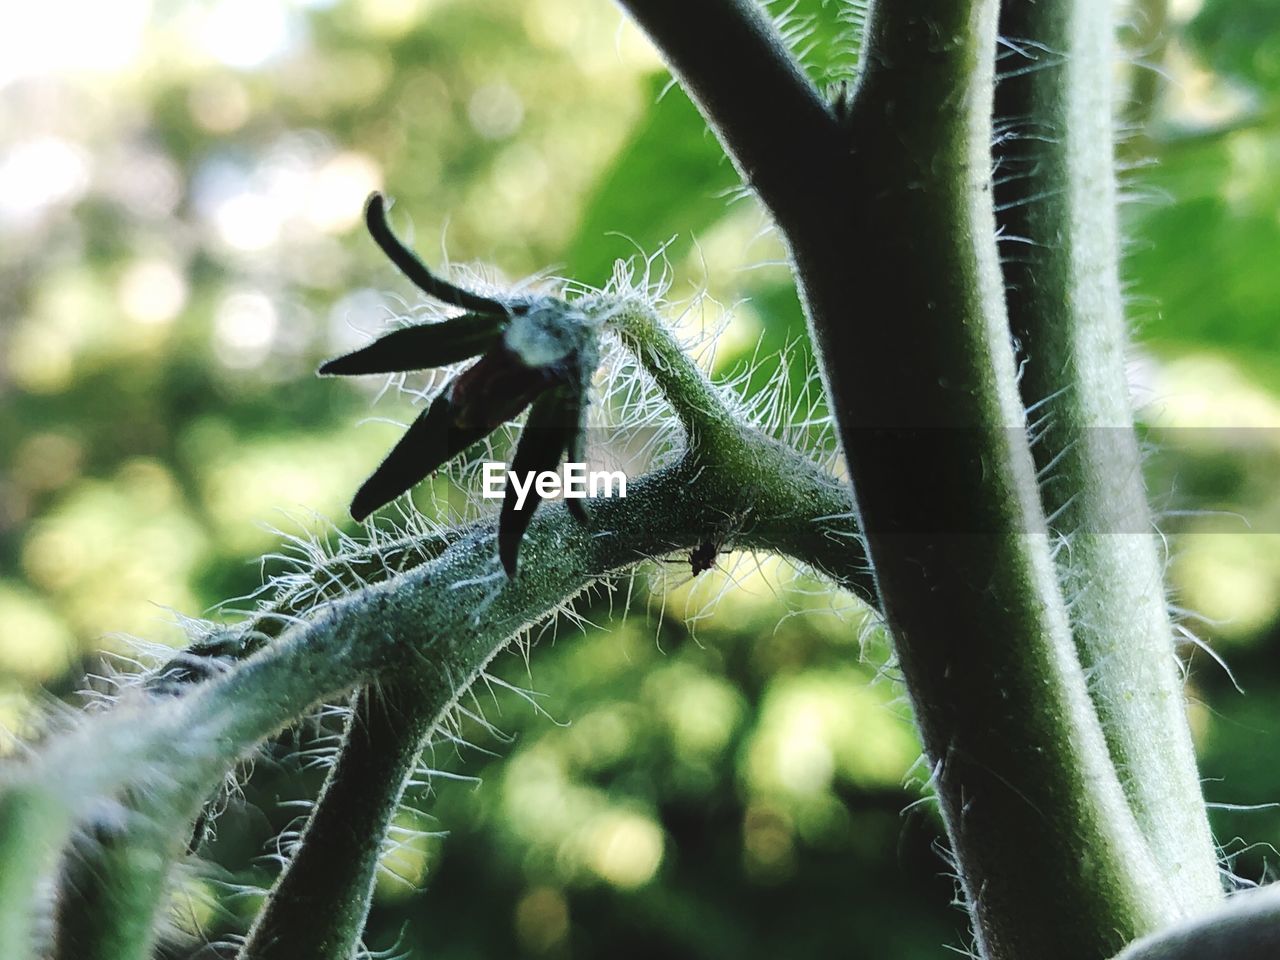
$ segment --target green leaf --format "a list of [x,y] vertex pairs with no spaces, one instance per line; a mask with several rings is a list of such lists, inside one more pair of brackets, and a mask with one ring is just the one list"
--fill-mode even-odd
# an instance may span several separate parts
[[653,76],[647,96],[652,106],[629,144],[622,151],[588,203],[576,238],[567,255],[567,274],[583,282],[601,286],[608,280],[615,260],[654,252],[678,234],[678,249],[686,249],[693,235],[716,221],[726,210],[725,195],[739,185],[739,178],[693,104],[679,88],[666,89],[671,80],[665,73]]
[[1280,94],[1280,5],[1273,0],[1206,0],[1200,12],[1188,27],[1187,34],[1211,67],[1222,74],[1256,87],[1272,95]]
[[1280,162],[1280,129],[1264,127],[1240,130],[1211,139],[1167,145],[1159,167],[1144,177],[1152,187],[1171,198],[1164,203],[1137,209],[1131,235],[1137,241],[1126,260],[1126,273],[1139,304],[1156,303],[1159,314],[1141,330],[1144,341],[1159,349],[1172,342],[1227,351],[1252,364],[1280,362],[1280,326],[1276,322],[1276,304],[1280,286],[1276,255],[1280,248],[1280,224],[1274,212],[1280,204],[1280,186],[1271,173]]

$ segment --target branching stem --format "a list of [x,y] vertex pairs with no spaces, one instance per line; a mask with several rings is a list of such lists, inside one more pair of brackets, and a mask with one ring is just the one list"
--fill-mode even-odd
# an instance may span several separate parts
[[1002,8],[1001,35],[1005,38],[996,105],[997,116],[1009,118],[995,146],[1000,233],[1019,240],[1008,245],[1003,263],[1011,328],[1026,357],[1020,386],[1024,402],[1046,420],[1035,449],[1045,511],[1064,540],[1056,555],[1064,594],[1071,599],[1075,641],[1113,761],[1130,804],[1176,905],[1191,915],[1221,898],[1221,882],[1196,765],[1163,585],[1164,572],[1146,496],[1125,371],[1126,332],[1121,290],[1112,139],[1114,48],[1109,0],[1069,0],[1057,3],[1007,2]]
[[[418,699],[413,714],[427,727],[511,639],[550,615],[596,581],[618,574],[643,559],[689,550],[705,539],[725,535],[727,510],[741,512],[724,547],[781,553],[810,565],[865,595],[870,591],[846,487],[804,456],[740,424],[734,458],[716,459],[717,447],[692,447],[678,463],[631,480],[626,499],[597,499],[586,527],[558,503],[538,513],[526,536],[521,574],[510,581],[497,563],[494,522],[480,521],[450,541],[438,555],[380,583],[369,584],[325,605],[307,621],[296,622],[247,659],[177,698],[137,693],[136,698],[50,742],[24,767],[10,770],[0,789],[0,812],[22,813],[51,838],[86,816],[92,820],[123,791],[146,802],[133,805],[167,827],[186,820],[231,764],[269,736],[300,718],[315,704],[361,686],[392,678]],[[167,865],[175,850],[136,830],[98,861],[113,872],[101,883],[148,884],[154,871],[133,872],[142,852]],[[687,368],[678,377],[688,411],[714,409],[720,402],[703,376]],[[0,903],[0,930],[15,939],[0,945],[3,955],[23,957],[24,926]],[[656,320],[643,332],[652,354],[675,360],[679,348]],[[391,763],[379,780],[384,798],[399,796],[403,763]],[[740,489],[745,461],[757,481],[745,499]],[[135,936],[122,956],[142,955],[149,940]],[[19,802],[24,794],[53,800],[35,811]],[[709,436],[720,430],[712,416],[691,431]],[[354,944],[360,925],[352,922],[342,933]],[[406,757],[416,735],[409,735],[397,756]],[[125,924],[103,924],[114,936]],[[694,402],[696,390],[708,391],[702,402]],[[660,386],[671,371],[654,373]]]
[[[810,111],[798,137],[791,121],[756,105],[751,86],[755,59],[779,76],[800,69],[777,64],[758,34],[700,26],[679,35],[670,28],[668,4],[623,1],[654,39],[786,236],[842,441],[880,598],[911,695],[983,956],[989,959],[1098,960],[1178,914],[1177,899],[1161,875],[1124,795],[1086,685],[1054,567],[1019,395],[998,258],[990,169],[997,0],[881,0],[872,9],[860,81],[849,110],[824,122]],[[762,138],[790,157],[771,157],[765,166],[795,177],[790,192],[742,160]],[[735,4],[706,4],[721,13]]]

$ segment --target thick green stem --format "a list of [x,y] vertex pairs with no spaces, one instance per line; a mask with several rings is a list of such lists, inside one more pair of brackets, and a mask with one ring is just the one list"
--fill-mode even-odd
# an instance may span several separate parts
[[25,960],[36,955],[37,879],[46,870],[64,826],[64,818],[49,814],[50,808],[56,808],[56,798],[48,795],[46,786],[38,783],[13,784],[0,792],[0,955],[9,960]]
[[289,960],[301,956],[313,960],[350,960],[355,955],[371,901],[382,842],[397,811],[405,785],[416,766],[423,743],[453,701],[441,702],[426,698],[410,687],[389,686],[382,690],[371,686],[357,693],[341,750],[294,854],[272,890],[241,951],[239,960]]
[[883,2],[873,15],[866,70],[849,122],[851,161],[841,182],[825,184],[838,199],[828,225],[785,221],[830,387],[881,598],[919,722],[979,945],[985,958],[1100,959],[1175,915],[1170,896],[1128,808],[1085,686],[1054,571],[1017,389],[997,255],[989,168],[996,6],[992,0]]
[[1280,886],[1273,885],[1236,894],[1213,909],[1135,942],[1118,955],[1114,960],[1271,960],[1280,955]]
[[166,791],[158,808],[128,791],[120,803],[110,805],[89,824],[78,827],[64,853],[55,904],[53,960],[146,960],[150,957],[155,915],[167,902],[167,885],[173,860],[184,847],[185,832],[174,825],[187,825],[200,796],[190,790]]
[[[793,147],[804,163],[803,192],[759,188],[789,242],[856,493],[859,520],[934,774],[934,780],[984,957],[1099,960],[1177,913],[1129,809],[1087,691],[1056,578],[1018,391],[996,248],[990,160],[997,8],[995,0],[882,0],[872,11],[864,72],[847,118],[832,121],[834,148],[817,135]],[[741,58],[721,48],[738,35],[703,34],[701,42],[671,37],[661,6],[635,2],[627,6],[665,52],[741,169],[756,137],[771,136],[784,143],[787,126],[766,112],[748,121],[758,127],[749,137],[739,126],[747,96],[735,108],[722,102],[750,72],[717,69]],[[775,169],[796,169],[784,157]]]
[[1074,637],[1111,754],[1140,828],[1181,912],[1194,913],[1221,898],[1221,884],[1192,745],[1163,586],[1163,568],[1146,496],[1124,365],[1126,333],[1119,277],[1113,139],[1113,77],[1115,61],[1111,4],[1103,0],[1006,0],[1000,30],[1007,43],[995,109],[1005,125],[996,146],[999,222],[1006,241],[1004,264],[1011,327],[1025,355],[1020,392],[1039,425],[1035,449],[1044,507],[1063,539],[1057,555],[1060,579],[1071,606]]

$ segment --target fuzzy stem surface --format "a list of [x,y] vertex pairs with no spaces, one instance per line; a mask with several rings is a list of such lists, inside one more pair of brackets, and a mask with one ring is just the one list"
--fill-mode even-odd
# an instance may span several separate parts
[[[145,811],[159,823],[185,822],[231,763],[321,701],[390,676],[413,691],[422,717],[437,716],[513,637],[551,614],[590,585],[647,558],[687,549],[724,534],[727,502],[740,514],[724,547],[784,553],[867,595],[869,587],[846,486],[797,452],[741,423],[731,444],[720,398],[653,315],[632,314],[627,334],[653,358],[666,358],[653,378],[688,419],[691,435],[719,437],[719,444],[692,446],[681,461],[632,480],[626,499],[597,499],[586,527],[558,503],[539,513],[527,533],[522,573],[510,581],[497,563],[494,522],[480,521],[422,554],[431,558],[324,605],[309,620],[294,623],[252,655],[178,697],[158,697],[140,690],[114,710],[49,743],[23,767],[10,769],[0,789],[0,801],[11,806],[27,791],[40,790],[55,801],[34,815],[53,837],[127,787],[129,796],[146,798]],[[174,852],[157,837],[135,828],[118,843],[97,846],[106,876],[96,876],[97,889],[122,884],[139,890],[167,868]],[[142,931],[128,940],[134,953],[148,949],[150,926],[137,910],[110,927],[104,942],[123,930]],[[381,777],[385,796],[399,796],[401,769],[394,764]],[[742,496],[742,469],[756,470],[756,483]],[[34,883],[34,876],[14,877],[0,867],[6,883]],[[352,922],[343,935],[358,936],[359,926]],[[102,902],[90,889],[82,902]],[[362,923],[364,906],[352,911]]]
[[[1018,391],[996,246],[990,163],[997,5],[993,0],[881,0],[872,10],[861,79],[846,117],[830,120],[832,140],[790,141],[795,156],[776,170],[802,169],[803,196],[749,179],[786,235],[856,493],[859,522],[919,724],[982,954],[990,959],[1100,960],[1177,913],[1128,806],[1084,681],[1053,563]],[[747,82],[748,71],[731,69],[753,45],[728,32],[673,39],[657,9],[638,2],[626,5],[654,38],[742,171],[752,136],[787,144],[788,127],[766,113],[750,117],[747,94],[732,106],[701,91],[711,89],[732,100],[734,82]]]
[[995,112],[1005,125],[995,144],[998,222],[1007,241],[1003,263],[1011,328],[1024,354],[1021,395],[1040,423],[1034,448],[1044,508],[1061,538],[1056,560],[1064,594],[1070,599],[1074,638],[1107,743],[1131,807],[1179,911],[1192,915],[1222,898],[1221,883],[1186,715],[1186,705],[1165,597],[1163,564],[1148,505],[1125,370],[1126,329],[1120,281],[1113,132],[1115,55],[1111,4],[1105,0],[1066,0],[1051,3],[1005,0],[1000,23],[1004,46]]
[[413,688],[390,685],[364,687],[356,696],[339,755],[292,857],[272,889],[239,954],[239,960],[291,960],[302,955],[312,960],[350,960],[356,953],[371,901],[382,844],[398,808],[406,783],[416,767],[423,744],[450,705],[422,698]]
[[1273,884],[1268,886],[1235,894],[1212,909],[1136,941],[1116,956],[1113,960],[1270,960],[1280,955],[1280,886]]

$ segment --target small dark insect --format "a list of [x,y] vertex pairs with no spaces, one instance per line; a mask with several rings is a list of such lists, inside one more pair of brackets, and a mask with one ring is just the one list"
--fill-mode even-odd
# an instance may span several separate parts
[[719,549],[717,544],[710,540],[704,540],[690,552],[689,561],[692,573],[695,576],[713,568],[718,555]]
[[[567,454],[571,461],[582,460],[588,388],[599,359],[596,330],[586,317],[566,302],[550,296],[498,300],[461,289],[435,276],[390,230],[382,194],[373,193],[366,206],[366,224],[373,239],[407,278],[439,303],[469,311],[446,320],[399,329],[354,352],[326,362],[318,369],[321,375],[353,375],[402,372],[439,367],[476,357],[477,361],[451,381],[410,426],[404,436],[357,492],[349,508],[358,522],[401,495],[441,466],[528,408],[530,413],[513,458],[513,471],[553,471]],[[532,491],[518,510],[514,490],[509,484],[499,520],[498,541],[500,559],[509,576],[515,576],[518,549],[540,500]],[[570,499],[566,505],[579,520],[587,520],[582,500]]]

